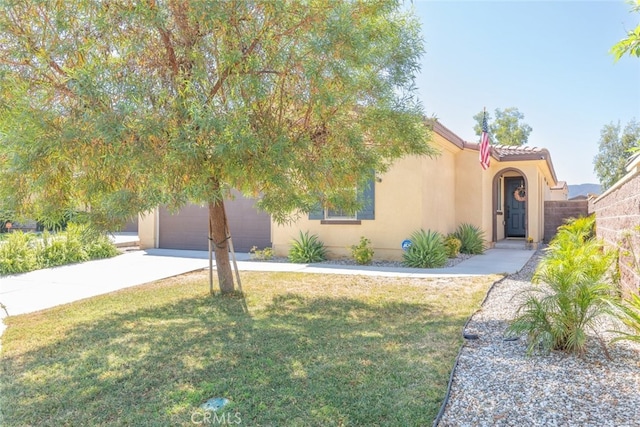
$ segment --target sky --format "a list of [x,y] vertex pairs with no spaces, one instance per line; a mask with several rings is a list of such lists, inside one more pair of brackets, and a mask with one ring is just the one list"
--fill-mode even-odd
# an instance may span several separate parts
[[495,108],[516,107],[526,117],[521,121],[533,127],[527,145],[549,149],[558,181],[565,181],[570,185],[599,182],[592,168],[602,128],[611,123],[625,125],[634,118],[640,121],[640,58],[626,56],[616,62],[608,50],[640,22],[640,14],[631,12],[630,4],[616,0],[588,1],[560,1],[414,0],[408,3],[420,20],[425,49],[416,83],[426,117],[436,116],[440,122],[466,141],[476,142],[473,116],[484,108],[494,117]]

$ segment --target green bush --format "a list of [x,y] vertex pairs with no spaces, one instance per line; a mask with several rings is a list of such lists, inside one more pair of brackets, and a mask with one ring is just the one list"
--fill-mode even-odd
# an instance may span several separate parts
[[445,247],[448,258],[455,258],[459,255],[462,244],[461,240],[451,234],[450,234],[445,238],[444,243]]
[[447,251],[444,243],[444,239],[443,235],[435,231],[428,230],[424,231],[422,229],[413,233],[410,238],[411,242],[411,246],[403,255],[403,264],[409,267],[420,268],[435,268],[444,266],[447,261]]
[[468,254],[482,254],[484,251],[484,232],[477,227],[471,224],[463,223],[456,230],[453,235],[461,241],[460,253]]
[[530,290],[523,304],[519,306],[516,316],[507,329],[507,335],[515,336],[526,333],[528,340],[527,353],[546,353],[553,349],[572,353],[583,353],[586,348],[588,331],[593,329],[601,315],[610,312],[615,299],[613,286],[608,283],[607,275],[614,260],[613,252],[606,251],[601,243],[588,234],[584,233],[583,223],[575,225],[568,224],[559,231],[550,244],[534,275],[534,283],[545,283],[547,287]]
[[362,236],[358,245],[351,245],[351,250],[352,256],[358,265],[366,265],[371,264],[373,258],[374,252],[373,248],[371,246],[371,241],[363,236]]
[[620,310],[617,314],[624,324],[629,328],[629,332],[623,331],[614,331],[619,335],[611,341],[614,342],[624,340],[639,342],[640,344],[640,295],[632,295],[629,299],[621,302],[618,306]]
[[47,231],[43,232],[41,243],[37,252],[38,268],[46,268],[86,261],[90,259],[86,249],[86,245],[83,241],[81,232],[81,228],[70,224],[68,230],[64,233],[51,234]]
[[289,261],[296,263],[310,263],[322,261],[326,259],[326,250],[323,243],[319,239],[317,235],[309,236],[308,231],[303,234],[300,230],[299,239],[294,239],[293,243],[288,255]]
[[87,256],[91,259],[101,259],[113,257],[119,254],[119,252],[117,248],[112,242],[107,235],[99,235],[93,239],[89,242],[85,244]]
[[35,235],[31,233],[18,232],[9,233],[0,246],[0,274],[14,274],[21,273],[33,270],[37,268],[37,263],[35,247]]
[[258,246],[253,246],[250,250],[251,257],[256,260],[270,260],[273,258],[274,252],[273,254],[273,249],[270,247],[265,247],[265,248],[261,250],[256,247]]
[[111,257],[117,255],[119,251],[105,234],[90,230],[89,227],[70,223],[65,232],[53,233],[46,231],[40,236],[34,233],[13,232],[7,234],[0,247],[0,274],[12,274],[86,261],[90,259],[97,259]]

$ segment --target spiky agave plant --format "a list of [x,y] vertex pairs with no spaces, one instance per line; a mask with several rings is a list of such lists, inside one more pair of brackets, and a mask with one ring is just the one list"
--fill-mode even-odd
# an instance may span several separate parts
[[453,235],[461,241],[460,253],[468,254],[482,254],[484,251],[484,233],[480,228],[468,223],[464,223],[459,225]]
[[444,266],[447,261],[447,251],[444,242],[444,236],[436,231],[422,229],[412,233],[410,239],[412,243],[408,250],[403,255],[403,264],[409,267],[420,268],[435,268]]
[[301,230],[299,233],[299,238],[294,240],[288,256],[290,261],[296,263],[310,263],[322,261],[326,259],[326,249],[323,243],[319,239],[317,235],[309,235],[308,230],[303,234]]

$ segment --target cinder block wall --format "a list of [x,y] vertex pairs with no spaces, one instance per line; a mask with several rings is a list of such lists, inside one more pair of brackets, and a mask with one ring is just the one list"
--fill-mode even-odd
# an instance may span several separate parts
[[640,232],[636,227],[640,226],[640,172],[634,175],[625,177],[624,181],[620,182],[594,201],[596,217],[597,236],[613,247],[621,247],[619,262],[622,289],[624,294],[638,293],[640,286],[640,277],[634,256],[636,260],[640,257]]
[[583,216],[588,216],[588,200],[564,200],[562,201],[545,201],[544,212],[544,241],[548,243],[555,235],[558,227],[564,224],[566,219],[573,218],[577,218]]

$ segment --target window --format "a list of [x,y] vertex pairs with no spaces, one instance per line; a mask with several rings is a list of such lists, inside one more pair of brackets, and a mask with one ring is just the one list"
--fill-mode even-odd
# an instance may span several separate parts
[[325,209],[324,215],[324,219],[339,220],[358,220],[358,213],[349,213],[341,209],[333,210],[329,209]]
[[309,220],[326,220],[327,223],[334,222],[367,220],[371,220],[375,219],[375,183],[374,178],[368,181],[363,190],[359,195],[363,206],[360,211],[356,212],[355,214],[347,212],[340,209],[325,209],[319,208],[314,210],[309,213]]

